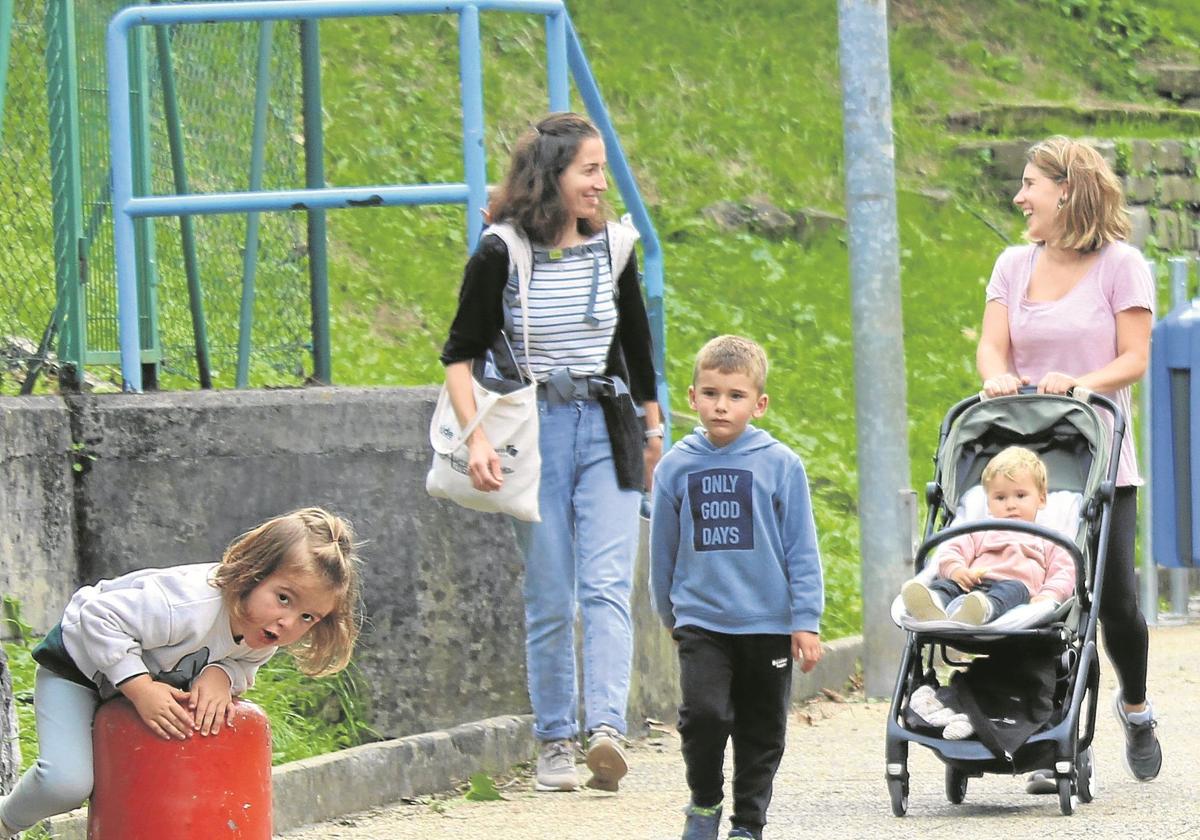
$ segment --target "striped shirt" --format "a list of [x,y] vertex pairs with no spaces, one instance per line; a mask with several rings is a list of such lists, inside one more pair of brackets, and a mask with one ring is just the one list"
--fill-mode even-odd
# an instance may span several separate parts
[[566,367],[573,376],[603,374],[617,321],[617,315],[607,242],[602,232],[581,245],[551,251],[535,247],[528,299],[529,348],[525,347],[523,330],[527,314],[520,304],[516,272],[510,277],[503,293],[513,320],[508,330],[517,359],[527,360],[537,380],[544,382],[552,371]]

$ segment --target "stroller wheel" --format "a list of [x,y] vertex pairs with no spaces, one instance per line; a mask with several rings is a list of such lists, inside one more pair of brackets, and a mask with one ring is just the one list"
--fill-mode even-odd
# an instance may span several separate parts
[[889,778],[887,781],[893,815],[897,817],[901,817],[905,816],[908,805],[908,779]]
[[1073,813],[1074,805],[1073,806],[1071,778],[1064,776],[1059,776],[1057,779],[1057,789],[1061,813],[1065,816],[1069,816]]
[[952,766],[948,765],[945,770],[945,789],[947,798],[950,803],[957,805],[963,803],[967,790],[969,777],[963,772]]
[[1082,803],[1088,803],[1092,802],[1097,791],[1097,786],[1095,777],[1093,748],[1090,746],[1078,755],[1076,763],[1076,770],[1077,774],[1076,785],[1078,799]]

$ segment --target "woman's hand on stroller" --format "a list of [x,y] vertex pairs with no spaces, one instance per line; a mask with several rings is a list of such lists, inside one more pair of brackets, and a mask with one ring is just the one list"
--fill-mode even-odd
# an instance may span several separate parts
[[801,671],[808,674],[822,657],[822,649],[818,633],[806,631],[796,631],[791,634],[791,650],[793,659],[801,662]]
[[987,398],[1017,394],[1021,386],[1030,384],[1029,377],[1020,377],[1011,373],[1005,373],[1000,375],[986,379],[983,383],[983,393]]

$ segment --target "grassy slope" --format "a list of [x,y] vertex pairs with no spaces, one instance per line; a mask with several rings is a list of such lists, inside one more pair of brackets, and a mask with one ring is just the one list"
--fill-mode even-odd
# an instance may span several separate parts
[[[831,234],[809,245],[718,233],[699,213],[715,200],[761,195],[786,208],[813,207],[844,215],[836,4],[777,0],[740,4],[703,0],[650,4],[640,0],[574,0],[570,10],[664,244],[667,279],[668,375],[676,408],[682,406],[692,355],[703,339],[730,330],[761,339],[774,362],[771,380],[772,407],[763,424],[803,454],[812,476],[830,588],[826,634],[853,633],[859,623],[853,370],[847,250],[843,238]],[[973,194],[974,164],[951,153],[957,141],[943,130],[945,113],[996,102],[1152,101],[1152,96],[1097,33],[1114,16],[1064,15],[1073,1],[1012,0],[924,2],[893,0],[890,15],[911,450],[915,485],[927,480],[937,426],[946,407],[974,387],[973,352],[984,284],[1003,241],[979,216],[983,215],[1015,242],[1021,230],[1015,214]],[[401,18],[326,24],[323,31],[330,181],[339,184],[460,179],[455,28],[449,20]],[[331,215],[338,382],[418,385],[440,381],[436,354],[454,306],[464,249],[462,209],[455,207]],[[541,22],[488,13],[484,19],[489,175],[499,178],[511,138],[544,107]],[[1148,25],[1200,40],[1200,14],[1188,0],[1162,0]],[[929,186],[950,187],[956,200],[941,203],[919,193]],[[1089,7],[1111,11],[1129,3],[1093,0]],[[1160,52],[1182,49],[1161,38],[1148,48]]]

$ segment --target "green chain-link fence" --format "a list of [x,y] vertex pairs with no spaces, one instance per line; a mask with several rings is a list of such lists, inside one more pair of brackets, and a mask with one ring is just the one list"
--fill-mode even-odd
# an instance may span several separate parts
[[17,393],[37,359],[45,357],[43,344],[55,305],[55,272],[52,247],[53,231],[48,149],[48,116],[45,80],[45,40],[42,4],[23,0],[10,5],[10,30],[0,32],[8,41],[7,85],[1,114],[3,131],[0,135],[0,333],[0,393]]
[[[16,0],[0,176],[0,220],[7,234],[0,243],[0,350],[5,393],[27,385],[40,360],[59,356],[115,382],[118,349],[109,166],[104,35],[110,16],[129,3],[121,0]],[[131,51],[133,73],[139,188],[155,194],[173,193],[182,179],[192,192],[248,190],[256,84],[269,83],[262,189],[278,189],[303,185],[299,41],[296,24],[275,23],[262,43],[258,23],[139,29]],[[161,387],[189,387],[199,381],[197,351],[207,351],[214,385],[235,383],[241,308],[252,301],[253,329],[248,381],[250,385],[295,384],[305,375],[310,323],[304,217],[297,214],[263,214],[258,221],[257,258],[251,262],[253,296],[243,294],[248,221],[245,216],[196,217],[186,224],[175,218],[140,222],[138,252],[143,362],[156,366]],[[203,297],[190,300],[183,233],[186,226],[194,230],[194,284]],[[179,143],[172,149],[170,138],[174,115]],[[205,341],[197,342],[196,328],[203,327]]]

